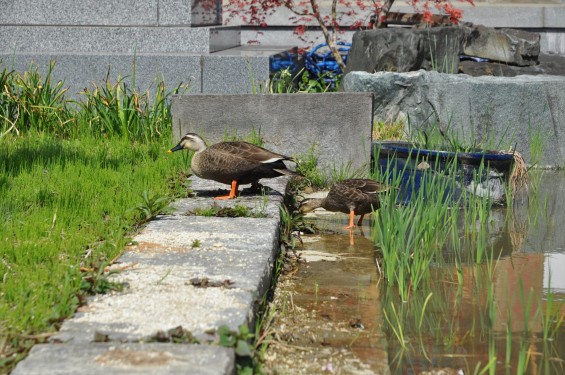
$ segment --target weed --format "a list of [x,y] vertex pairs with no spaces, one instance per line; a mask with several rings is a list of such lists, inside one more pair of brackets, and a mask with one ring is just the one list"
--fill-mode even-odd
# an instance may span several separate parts
[[32,64],[29,70],[22,74],[4,69],[0,75],[1,90],[0,99],[1,106],[0,119],[4,121],[1,130],[4,134],[13,130],[18,134],[32,131],[47,131],[59,135],[68,135],[73,127],[68,125],[73,122],[73,116],[68,103],[64,96],[67,90],[62,80],[52,84],[52,73],[56,63],[51,61],[44,79],[40,73],[38,67]]
[[302,242],[300,235],[300,233],[314,233],[315,229],[313,225],[305,223],[303,215],[297,212],[295,207],[288,208],[285,206],[280,206],[280,213],[281,220],[280,229],[280,233],[281,241],[285,247],[292,249],[296,248],[298,244]]
[[404,121],[400,120],[396,122],[392,123],[393,122],[377,121],[375,120],[373,124],[372,136],[373,140],[402,140],[405,136],[404,132],[405,126]]
[[90,294],[104,294],[110,291],[119,291],[123,290],[124,286],[123,284],[109,280],[109,276],[116,272],[106,272],[107,263],[102,263],[91,267],[81,267],[82,275],[82,279],[80,289],[83,293]]
[[254,218],[266,217],[266,214],[262,212],[256,212],[251,208],[247,206],[240,204],[236,204],[232,207],[225,206],[221,206],[215,203],[205,208],[197,208],[188,213],[196,216],[219,217],[256,217]]
[[[456,41],[446,35],[443,48],[438,47],[438,43],[435,37],[428,34],[428,46],[430,54],[431,70],[439,72],[453,74],[458,72],[459,57],[457,53]],[[444,55],[441,61],[438,59],[440,50],[444,50]]]
[[123,78],[118,78],[115,84],[109,79],[109,71],[105,81],[100,87],[95,82],[92,89],[88,89],[83,92],[83,98],[79,103],[81,110],[81,122],[87,123],[90,131],[100,136],[124,136],[137,141],[147,141],[160,137],[163,133],[168,134],[171,126],[170,113],[170,105],[167,100],[169,96],[183,91],[183,85],[179,86],[167,93],[165,83],[160,80],[156,81],[153,99],[148,91],[141,93],[130,87]]
[[247,325],[244,324],[239,327],[238,331],[234,331],[225,325],[220,326],[215,332],[218,338],[218,345],[229,348],[234,348],[237,359],[238,374],[253,374],[253,369],[254,365],[253,361],[254,351],[254,347],[250,342],[255,339],[255,334],[250,332]]
[[395,305],[391,302],[391,310],[392,314],[389,318],[389,313],[387,313],[387,309],[383,309],[383,314],[387,322],[393,331],[398,341],[403,349],[406,349],[406,340],[404,336],[404,333],[402,324],[402,320],[396,310]]
[[319,77],[312,77],[308,71],[304,69],[301,70],[294,75],[291,73],[290,68],[279,70],[267,83],[261,87],[261,91],[266,93],[277,94],[302,93],[317,93],[334,92],[338,90],[341,82],[342,74],[331,75],[330,72]]
[[166,331],[159,331],[154,335],[149,338],[148,342],[166,342],[180,344],[199,344],[200,342],[191,332],[185,329],[181,325]]
[[173,211],[169,205],[170,199],[169,197],[156,194],[149,196],[149,194],[146,190],[139,196],[142,198],[142,202],[135,206],[132,210],[137,212],[140,216],[139,224],[145,223],[153,219],[160,214],[167,214]]
[[[183,171],[179,171],[176,175],[172,176],[167,179],[169,189],[173,192],[172,196],[176,198],[184,198],[189,197],[193,195],[193,193],[190,187],[191,180],[188,178],[192,175]],[[189,161],[186,165],[190,165]],[[182,153],[185,154],[190,154],[188,153]]]
[[306,183],[306,185],[314,189],[319,189],[327,186],[328,182],[328,177],[321,174],[317,168],[318,162],[318,158],[315,152],[315,146],[312,146],[309,150],[307,154],[297,157],[298,161],[297,172],[304,176],[304,180]]

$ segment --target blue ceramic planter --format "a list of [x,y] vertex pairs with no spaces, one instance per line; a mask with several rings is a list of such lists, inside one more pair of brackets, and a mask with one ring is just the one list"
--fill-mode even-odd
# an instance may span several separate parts
[[426,173],[442,172],[445,174],[453,171],[452,164],[456,159],[455,178],[455,185],[448,190],[450,199],[457,200],[463,191],[492,199],[494,203],[503,204],[506,198],[505,189],[512,170],[514,159],[513,154],[495,151],[478,150],[471,152],[455,152],[417,148],[412,143],[392,141],[373,142],[373,166],[380,174],[386,174],[388,169],[389,183],[402,172],[400,178],[401,184],[399,198],[399,203],[405,203],[410,200],[412,195],[423,187]]

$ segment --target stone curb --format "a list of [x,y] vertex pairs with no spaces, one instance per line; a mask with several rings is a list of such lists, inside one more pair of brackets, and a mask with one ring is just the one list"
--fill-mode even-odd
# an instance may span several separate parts
[[[244,190],[238,199],[226,201],[215,201],[211,198],[227,186],[191,177],[191,187],[197,197],[177,200],[172,204],[176,210],[172,215],[163,215],[152,221],[137,235],[113,267],[120,270],[117,274],[110,276],[112,281],[124,283],[126,287],[123,291],[93,296],[72,318],[64,322],[60,331],[48,344],[35,345],[27,358],[18,364],[13,374],[135,374],[230,374],[235,372],[235,350],[208,344],[216,339],[210,332],[224,325],[235,331],[243,324],[252,325],[260,301],[270,285],[275,258],[279,251],[279,207],[283,204],[288,178],[282,177],[266,181],[263,193],[248,193]],[[266,217],[259,218],[235,218],[187,216],[197,208],[208,207],[214,204],[225,206],[245,205]],[[154,343],[152,338],[159,331],[166,332],[179,326],[188,331],[203,344],[184,344]],[[190,280],[206,279],[224,284],[216,287],[197,287]],[[94,342],[96,337],[102,337],[104,342]]]

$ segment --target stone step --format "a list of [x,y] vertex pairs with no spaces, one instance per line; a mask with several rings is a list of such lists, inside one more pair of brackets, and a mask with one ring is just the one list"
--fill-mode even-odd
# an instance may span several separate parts
[[240,46],[240,27],[226,27],[222,26],[206,27],[181,27],[113,26],[37,26],[16,25],[18,26],[0,26],[0,53],[7,54],[40,54],[47,53],[66,54],[70,53],[81,54],[124,54],[143,53],[162,54],[206,54],[230,48]]
[[114,81],[119,77],[125,78],[125,83],[131,83],[132,65],[135,61],[135,83],[139,90],[143,91],[155,86],[155,78],[164,79],[168,89],[172,89],[181,83],[189,85],[187,93],[253,93],[253,83],[266,82],[270,75],[270,54],[284,53],[283,49],[259,47],[256,54],[251,47],[247,47],[239,54],[234,52],[237,48],[209,54],[189,53],[130,53],[116,54],[102,53],[24,53],[0,52],[0,71],[4,67],[22,72],[29,70],[32,62],[37,66],[42,74],[46,73],[50,61],[57,61],[52,74],[52,82],[64,81],[64,86],[68,88],[68,96],[76,96],[87,88],[93,89],[92,82],[101,83],[110,71],[109,77]]
[[27,359],[19,363],[12,375],[43,375],[47,374],[68,375],[80,374],[85,375],[102,375],[111,374],[115,375],[138,374],[167,375],[185,374],[212,375],[222,375],[235,373],[235,358],[234,351],[230,349],[216,346],[196,345],[189,345],[166,343],[98,343],[94,344],[43,344],[34,346]]
[[3,1],[0,16],[0,25],[94,25],[117,26],[189,26],[221,24],[221,17],[220,0],[168,0],[164,1],[150,0],[107,0],[103,1],[93,0],[37,0],[33,1]]
[[[211,198],[228,186],[191,176],[191,189],[197,197],[181,199],[172,204],[176,210],[173,214],[160,216],[149,223],[134,239],[113,267],[119,272],[110,276],[110,280],[126,286],[124,290],[94,296],[70,319],[64,322],[60,331],[51,338],[51,343],[34,346],[27,358],[18,364],[13,374],[142,374],[230,374],[235,372],[234,350],[218,347],[212,343],[218,340],[213,331],[224,325],[237,332],[241,325],[253,326],[255,314],[264,295],[270,286],[275,259],[280,249],[279,238],[280,207],[283,203],[289,178],[285,177],[261,181],[266,187],[263,193],[249,193],[243,190],[236,200],[216,201]],[[214,205],[229,207],[244,205],[265,217],[218,218],[186,215],[197,209]],[[199,340],[199,344],[182,344],[154,343],[158,331],[166,332],[180,326]],[[197,281],[205,279],[222,285],[197,286]]]

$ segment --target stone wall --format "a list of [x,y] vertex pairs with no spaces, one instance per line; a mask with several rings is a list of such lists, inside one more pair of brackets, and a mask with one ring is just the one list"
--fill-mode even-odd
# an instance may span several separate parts
[[512,146],[522,153],[527,162],[532,163],[537,162],[536,152],[541,151],[538,164],[543,167],[563,168],[565,164],[565,77],[556,76],[476,77],[461,75],[445,74],[421,70],[416,72],[404,73],[381,72],[373,74],[362,72],[351,72],[344,77],[342,87],[346,92],[368,92],[374,94],[374,112],[375,120],[386,121],[404,121],[407,130],[426,129],[439,126],[442,130],[470,143],[481,143],[485,145],[492,145],[505,149]]
[[[63,80],[70,93],[77,95],[86,88],[92,88],[91,82],[102,81],[108,73],[112,80],[122,77],[132,85],[134,73],[136,86],[142,91],[154,86],[156,78],[163,78],[171,89],[181,83],[190,83],[190,92],[249,93],[253,91],[253,79],[265,81],[269,78],[269,56],[283,52],[287,47],[271,50],[263,48],[256,52],[241,48],[239,27],[221,26],[221,0],[87,0],[83,1],[67,0],[48,0],[26,1],[0,0],[0,71],[4,68],[26,71],[34,62],[44,74],[52,60],[57,62],[51,79],[55,81]],[[131,70],[135,62],[135,73]]]
[[259,132],[266,148],[291,156],[307,155],[312,147],[319,158],[319,167],[330,174],[332,169],[348,168],[352,170],[363,169],[367,171],[370,160],[371,148],[372,110],[372,93],[327,93],[323,94],[234,95],[178,95],[172,97],[173,129],[176,140],[188,132],[195,132],[201,135],[210,143],[215,143],[233,135],[244,137],[250,135],[252,131]]

